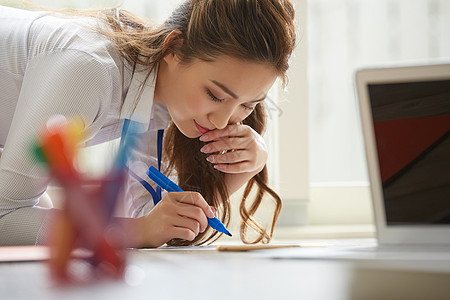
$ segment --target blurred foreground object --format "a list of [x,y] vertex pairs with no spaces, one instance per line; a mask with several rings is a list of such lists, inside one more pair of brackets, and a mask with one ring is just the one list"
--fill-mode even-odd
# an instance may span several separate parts
[[[39,139],[33,147],[34,154],[48,167],[51,178],[57,181],[64,190],[64,205],[61,211],[54,214],[52,222],[52,229],[49,239],[51,254],[49,262],[50,272],[53,279],[60,283],[69,283],[82,280],[88,281],[106,278],[122,278],[125,266],[125,258],[121,250],[126,244],[124,232],[120,225],[114,222],[113,214],[117,202],[121,194],[127,173],[126,162],[127,154],[134,141],[134,136],[123,141],[111,170],[101,178],[90,179],[86,178],[77,170],[76,163],[77,150],[83,138],[84,123],[80,118],[69,121],[63,116],[58,115],[49,119]],[[79,274],[79,268],[75,268],[75,262],[84,262],[88,268],[83,268],[83,276]],[[83,255],[74,255],[74,249],[83,249]],[[71,269],[72,264],[76,270]]]

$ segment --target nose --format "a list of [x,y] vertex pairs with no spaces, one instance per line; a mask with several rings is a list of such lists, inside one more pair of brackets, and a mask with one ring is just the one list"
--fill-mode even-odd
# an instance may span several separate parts
[[214,111],[209,114],[209,121],[218,129],[222,129],[226,127],[229,124],[232,117],[235,109],[235,105],[224,105],[221,108]]

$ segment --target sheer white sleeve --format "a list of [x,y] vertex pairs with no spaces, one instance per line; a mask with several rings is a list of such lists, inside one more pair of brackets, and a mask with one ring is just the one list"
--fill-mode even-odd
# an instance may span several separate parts
[[65,49],[39,55],[29,60],[27,66],[20,89],[20,94],[0,161],[0,245],[20,245],[39,244],[44,242],[47,231],[51,225],[48,220],[54,209],[46,209],[36,206],[37,202],[46,189],[49,180],[48,175],[39,165],[30,148],[31,144],[46,121],[51,115],[60,114],[68,117],[75,116],[81,116],[84,120],[88,136],[92,137],[101,128],[109,103],[113,97],[113,89],[115,84],[110,66],[106,66],[87,53],[81,51]]

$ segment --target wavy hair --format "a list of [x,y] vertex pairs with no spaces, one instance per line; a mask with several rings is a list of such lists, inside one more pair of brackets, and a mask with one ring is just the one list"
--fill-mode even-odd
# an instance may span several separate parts
[[[183,63],[187,65],[196,59],[206,61],[213,61],[223,55],[252,62],[270,64],[276,71],[285,86],[287,82],[286,73],[290,56],[295,45],[296,38],[294,20],[294,9],[290,0],[189,0],[182,3],[162,25],[154,26],[125,10],[113,9],[86,11],[65,11],[77,15],[88,15],[98,18],[110,28],[99,26],[98,30],[113,42],[123,58],[133,65],[139,64],[148,69],[148,76],[156,69],[159,62],[169,53],[176,53]],[[197,139],[190,139],[183,135],[172,123],[164,139],[164,158],[167,163],[166,174],[176,173],[181,188],[200,192],[209,204],[219,208],[220,218],[226,226],[230,223],[230,210],[229,195],[223,173],[213,168],[206,160],[206,156],[199,150],[204,144]],[[239,209],[242,222],[240,228],[241,240],[245,243],[269,242],[273,234],[273,230],[281,208],[281,199],[267,184],[268,178],[266,165],[263,170],[250,179],[245,188]],[[269,230],[257,222],[254,217],[266,196],[271,197],[275,206]],[[255,109],[242,123],[252,127],[259,134],[263,133],[266,123],[264,106],[261,102]],[[214,240],[219,237],[218,232],[208,229],[191,241],[176,239],[170,241],[169,245],[181,245],[200,244]],[[258,237],[251,239],[247,236],[249,227],[256,232]],[[165,39],[173,31],[180,32],[172,39]],[[256,188],[255,197],[250,197],[251,192]]]

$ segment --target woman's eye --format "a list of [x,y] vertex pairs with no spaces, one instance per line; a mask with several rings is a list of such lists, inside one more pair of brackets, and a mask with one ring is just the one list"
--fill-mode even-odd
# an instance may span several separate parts
[[224,99],[217,98],[209,89],[206,89],[207,96],[208,95],[211,99],[212,101],[217,102],[222,102]]
[[242,104],[242,107],[244,107],[244,109],[251,111],[253,111],[255,108],[255,106],[250,106]]

